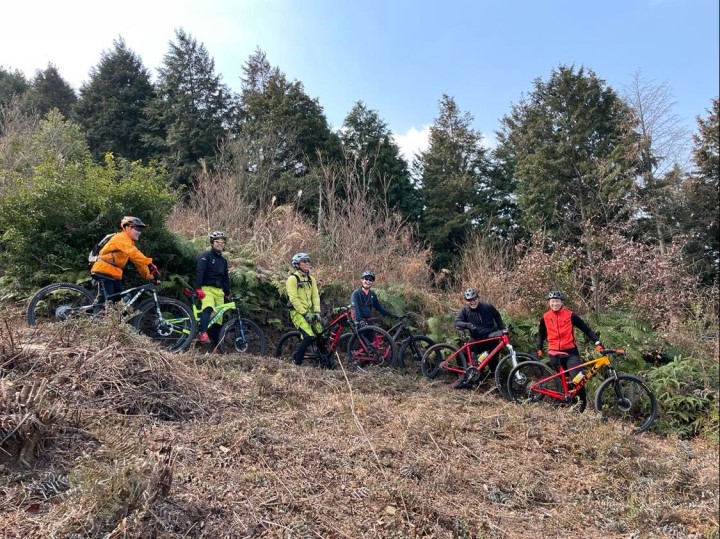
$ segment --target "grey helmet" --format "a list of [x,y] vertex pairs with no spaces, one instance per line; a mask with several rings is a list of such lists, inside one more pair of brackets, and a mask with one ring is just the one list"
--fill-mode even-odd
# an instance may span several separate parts
[[478,294],[475,288],[468,288],[464,293],[464,298],[467,300],[471,300],[477,298],[478,298]]
[[361,279],[375,281],[376,278],[375,273],[370,270],[365,270],[362,274]]
[[291,262],[294,268],[299,268],[299,264],[304,261],[309,262],[311,261],[310,256],[308,253],[303,252],[299,252],[292,257]]
[[214,241],[219,240],[227,240],[227,238],[224,232],[222,231],[216,230],[218,231],[214,231],[209,234],[209,239],[211,246]]
[[564,300],[564,296],[562,292],[558,290],[552,290],[548,293],[547,298],[548,300],[553,299],[557,299]]
[[123,230],[127,226],[129,226],[141,228],[145,228],[147,225],[139,218],[131,216],[126,216],[122,218],[120,225]]

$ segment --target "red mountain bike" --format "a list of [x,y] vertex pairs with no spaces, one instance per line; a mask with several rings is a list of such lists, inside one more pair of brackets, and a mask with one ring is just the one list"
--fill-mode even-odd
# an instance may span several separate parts
[[[636,376],[617,372],[612,364],[611,358],[619,360],[625,357],[623,349],[604,349],[599,357],[566,370],[561,367],[555,372],[545,364],[537,361],[523,362],[511,370],[507,383],[507,390],[512,399],[519,403],[550,402],[557,405],[565,404],[578,406],[579,411],[584,410],[587,401],[579,397],[588,381],[601,370],[605,375],[605,379],[598,387],[595,396],[595,407],[604,417],[622,420],[631,426],[632,432],[636,434],[643,432],[650,428],[657,416],[657,405],[655,396],[642,379]],[[568,381],[582,369],[586,375],[576,383]],[[563,356],[561,352],[548,351],[548,355]]]
[[[348,363],[351,367],[360,370],[370,365],[392,364],[397,353],[397,348],[391,336],[384,330],[376,326],[366,326],[360,327],[350,316],[351,307],[341,307],[333,310],[333,318],[324,328],[319,338],[326,338],[324,349],[315,342],[307,347],[304,359],[326,368],[334,368],[333,354],[342,348],[342,344],[347,342],[346,354]],[[276,347],[275,352],[275,357],[285,357],[292,356],[299,346],[302,336],[300,330],[292,330],[282,335]],[[346,328],[350,329],[350,333],[343,333]]]
[[[421,370],[423,375],[431,379],[441,379],[456,388],[468,387],[479,382],[482,378],[482,371],[491,361],[499,355],[501,350],[506,349],[508,353],[500,359],[494,373],[495,384],[499,392],[504,398],[509,399],[507,388],[507,377],[512,369],[521,362],[530,361],[535,358],[528,354],[515,352],[507,332],[497,331],[490,334],[487,338],[465,342],[459,347],[446,343],[436,344],[427,349],[421,361]],[[481,343],[494,343],[494,348],[483,357],[478,358],[471,351],[471,346]]]

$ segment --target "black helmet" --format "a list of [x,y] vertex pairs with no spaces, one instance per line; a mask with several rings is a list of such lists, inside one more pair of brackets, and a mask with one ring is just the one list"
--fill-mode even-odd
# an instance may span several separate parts
[[471,300],[477,298],[478,298],[478,294],[475,288],[468,288],[464,293],[464,298],[467,300]]
[[141,228],[145,228],[147,225],[139,218],[131,216],[126,216],[122,218],[120,225],[122,229],[128,226],[137,227]]
[[547,298],[548,300],[553,299],[557,299],[564,300],[564,296],[562,292],[558,290],[552,290],[548,293]]
[[291,261],[292,265],[296,268],[298,268],[300,263],[304,261],[309,263],[311,259],[309,254],[304,252],[299,252],[292,257]]
[[227,240],[227,238],[224,232],[222,231],[214,231],[209,234],[209,239],[211,246],[214,241],[219,240]]
[[362,274],[361,279],[375,281],[376,278],[375,273],[370,270],[365,270]]

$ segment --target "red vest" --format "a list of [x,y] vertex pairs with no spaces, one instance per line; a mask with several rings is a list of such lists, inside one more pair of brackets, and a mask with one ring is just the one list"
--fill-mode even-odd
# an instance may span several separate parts
[[548,350],[568,350],[576,347],[576,344],[573,325],[571,320],[572,312],[568,309],[563,307],[557,312],[550,310],[544,313],[543,317],[547,332]]

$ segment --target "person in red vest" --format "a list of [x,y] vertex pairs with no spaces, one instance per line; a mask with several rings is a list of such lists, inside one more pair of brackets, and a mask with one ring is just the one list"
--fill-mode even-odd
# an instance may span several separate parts
[[[542,354],[543,341],[548,341],[548,353],[551,363],[557,370],[560,365],[566,370],[580,365],[581,361],[575,338],[574,328],[580,329],[595,346],[598,351],[603,349],[598,336],[584,321],[581,317],[563,305],[564,295],[559,290],[552,290],[548,295],[550,309],[544,313],[541,319],[536,339],[536,346],[538,359]],[[584,377],[584,373],[581,369],[573,373],[573,381],[576,383]],[[562,352],[561,356],[553,353],[554,352]],[[582,399],[585,395],[579,395]]]

